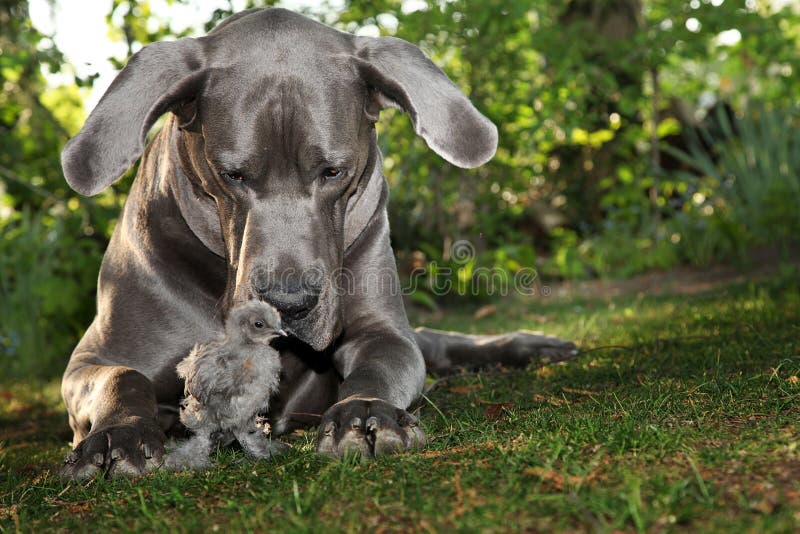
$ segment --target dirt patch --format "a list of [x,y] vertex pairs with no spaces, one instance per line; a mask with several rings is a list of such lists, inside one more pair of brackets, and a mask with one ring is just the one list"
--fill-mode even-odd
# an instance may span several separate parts
[[718,502],[721,506],[730,502],[737,503],[739,507],[763,514],[772,514],[780,506],[795,508],[800,504],[800,487],[797,482],[800,478],[800,459],[764,462],[754,466],[745,466],[732,463],[724,468],[712,470],[700,469],[700,474],[705,481],[719,489]]
[[[614,297],[631,294],[644,293],[651,295],[673,294],[682,295],[691,295],[705,292],[729,285],[766,279],[780,269],[781,263],[779,254],[772,250],[766,249],[755,251],[752,257],[752,267],[748,269],[734,266],[719,265],[703,268],[686,266],[674,268],[668,271],[654,271],[624,280],[607,280],[603,279],[583,281],[566,281],[546,284],[551,288],[552,294],[561,297]],[[796,267],[800,267],[800,254],[797,254],[788,261]]]

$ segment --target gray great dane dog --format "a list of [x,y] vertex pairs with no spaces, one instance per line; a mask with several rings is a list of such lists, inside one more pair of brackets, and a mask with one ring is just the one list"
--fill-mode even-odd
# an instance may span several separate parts
[[[340,32],[289,11],[274,8],[248,11],[229,17],[206,36],[152,44],[135,54],[111,85],[78,134],[66,145],[61,158],[67,182],[79,193],[93,195],[108,187],[141,157],[140,168],[105,255],[98,280],[97,315],[71,356],[61,386],[75,440],[62,472],[69,478],[144,473],[160,464],[167,432],[175,430],[182,385],[174,368],[194,344],[215,338],[234,303],[262,298],[280,310],[290,337],[280,348],[283,371],[279,391],[267,414],[275,436],[304,425],[319,423],[318,450],[336,456],[352,450],[373,456],[419,446],[426,437],[406,410],[422,391],[426,369],[442,372],[494,362],[523,365],[533,357],[565,358],[574,353],[574,344],[527,332],[481,337],[409,328],[398,284],[386,212],[387,192],[374,125],[382,108],[395,105],[410,114],[416,132],[444,159],[460,167],[475,167],[491,159],[497,146],[497,129],[417,47],[399,39],[358,37]],[[168,112],[169,118],[147,147],[144,139],[155,121]]]

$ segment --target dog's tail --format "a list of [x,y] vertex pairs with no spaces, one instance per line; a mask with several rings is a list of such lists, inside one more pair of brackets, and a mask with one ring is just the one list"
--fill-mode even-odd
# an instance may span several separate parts
[[531,363],[544,364],[572,359],[578,352],[576,344],[537,332],[521,331],[496,335],[469,335],[453,332],[440,331],[421,327],[415,330],[415,337],[423,355],[428,372],[436,374],[451,374],[459,371],[480,368],[499,364],[504,366],[523,367]]

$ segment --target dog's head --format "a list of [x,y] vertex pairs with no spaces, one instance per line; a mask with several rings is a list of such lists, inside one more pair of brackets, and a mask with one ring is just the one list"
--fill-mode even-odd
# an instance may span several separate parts
[[189,180],[195,197],[203,197],[190,210],[206,210],[216,224],[192,227],[203,242],[229,262],[226,306],[253,299],[266,300],[280,310],[286,329],[318,350],[328,346],[341,329],[339,296],[332,286],[333,275],[342,266],[347,248],[361,234],[378,205],[381,175],[374,125],[382,108],[393,105],[409,113],[416,131],[436,153],[459,167],[475,167],[491,159],[497,145],[497,131],[493,124],[476,110],[453,83],[415,46],[396,38],[365,38],[342,33],[284,9],[251,10],[227,19],[206,37],[151,44],[133,56],[92,112],[82,130],[66,145],[61,158],[67,182],[77,191],[88,196],[99,192],[119,178],[142,154],[147,133],[157,119],[168,111],[175,115],[173,145],[180,172]]

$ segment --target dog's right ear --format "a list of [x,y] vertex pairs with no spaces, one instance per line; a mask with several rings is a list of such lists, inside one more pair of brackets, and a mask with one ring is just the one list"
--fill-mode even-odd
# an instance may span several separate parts
[[74,190],[85,195],[94,195],[115,182],[142,154],[147,133],[159,117],[167,111],[193,97],[200,87],[205,76],[205,57],[201,42],[195,39],[186,38],[171,42],[159,42],[147,46],[132,56],[124,69],[120,72],[88,118],[80,132],[66,144],[61,156],[62,166],[67,181]]

